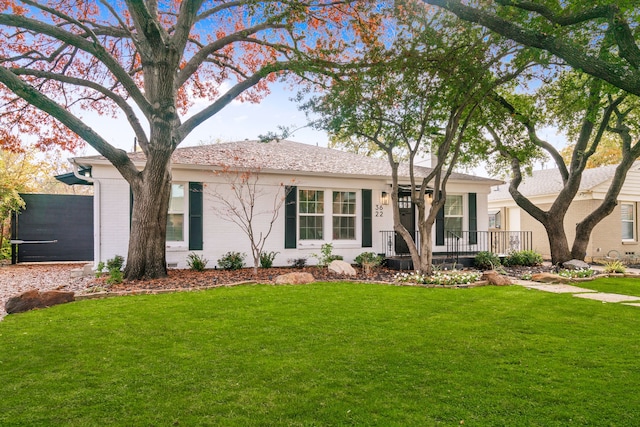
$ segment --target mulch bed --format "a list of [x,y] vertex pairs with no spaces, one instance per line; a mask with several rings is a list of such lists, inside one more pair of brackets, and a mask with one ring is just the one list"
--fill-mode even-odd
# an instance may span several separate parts
[[378,268],[372,271],[367,276],[360,268],[356,268],[357,276],[346,276],[333,273],[326,268],[312,267],[300,268],[287,267],[265,268],[259,268],[256,274],[252,268],[245,268],[237,270],[229,270],[207,269],[201,272],[185,269],[170,269],[166,278],[151,280],[126,281],[119,284],[107,285],[105,277],[96,279],[90,285],[114,292],[145,290],[180,289],[190,289],[232,284],[244,282],[265,283],[273,283],[276,277],[283,274],[294,272],[306,272],[312,274],[317,281],[329,281],[352,280],[363,282],[379,282],[392,283],[398,271],[382,268]]

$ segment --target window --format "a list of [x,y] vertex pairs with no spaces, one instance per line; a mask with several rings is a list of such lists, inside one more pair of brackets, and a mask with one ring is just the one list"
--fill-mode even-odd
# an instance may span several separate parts
[[168,241],[184,241],[184,233],[185,199],[184,184],[171,184],[171,192],[168,213],[166,239]]
[[622,234],[622,240],[634,240],[635,236],[634,229],[635,231],[635,224],[634,205],[629,203],[621,203],[621,212]]
[[356,236],[356,192],[347,192],[333,191],[333,240],[355,240]]
[[462,231],[463,219],[463,195],[448,195],[445,202],[444,210],[445,232],[451,232],[460,236]]
[[323,240],[324,205],[324,192],[316,190],[299,190],[299,208],[300,240]]
[[497,211],[493,212],[489,212],[489,228],[492,229],[500,229],[501,227],[501,213],[500,211]]

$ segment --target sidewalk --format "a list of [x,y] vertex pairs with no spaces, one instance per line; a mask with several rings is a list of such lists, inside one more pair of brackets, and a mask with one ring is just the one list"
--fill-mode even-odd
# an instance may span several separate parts
[[[640,296],[632,296],[613,293],[605,293],[590,289],[582,288],[578,286],[565,284],[546,284],[523,280],[515,280],[515,284],[531,289],[554,293],[569,293],[578,298],[589,299],[606,303],[621,303],[625,305],[640,307]],[[627,268],[625,273],[640,275],[640,269],[634,268]],[[590,267],[595,271],[602,272],[604,267],[598,265],[594,265]]]

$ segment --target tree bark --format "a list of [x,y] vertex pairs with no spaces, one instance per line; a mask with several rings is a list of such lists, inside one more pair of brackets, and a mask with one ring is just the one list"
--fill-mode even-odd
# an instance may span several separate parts
[[132,280],[146,278],[159,278],[167,276],[166,259],[166,228],[171,186],[170,159],[171,152],[167,150],[166,153],[151,151],[144,171],[139,173],[136,179],[130,182],[133,200],[130,238],[126,266],[123,274],[127,280]]

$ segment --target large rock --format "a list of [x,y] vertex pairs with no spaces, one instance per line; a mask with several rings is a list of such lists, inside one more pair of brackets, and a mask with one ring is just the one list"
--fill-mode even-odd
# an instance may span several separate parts
[[481,280],[486,280],[489,284],[498,286],[502,286],[511,285],[512,283],[509,277],[500,274],[494,270],[489,270],[484,272],[480,279]]
[[8,299],[5,305],[6,312],[10,314],[24,312],[32,309],[49,307],[55,305],[74,301],[74,292],[59,291],[55,290],[41,292],[35,289],[24,292],[18,296],[14,296]]
[[581,260],[575,259],[562,263],[564,269],[571,270],[585,270],[590,268],[589,264]]
[[570,283],[573,281],[569,278],[563,277],[556,274],[548,273],[537,273],[532,275],[531,280],[536,282],[545,283],[550,283],[563,284]]
[[343,275],[354,276],[356,275],[356,271],[351,265],[344,261],[340,260],[335,260],[330,263],[328,267],[329,271],[339,274]]
[[305,284],[314,282],[316,280],[312,274],[305,272],[293,272],[277,276],[275,279],[275,284]]

